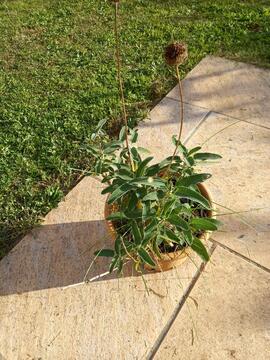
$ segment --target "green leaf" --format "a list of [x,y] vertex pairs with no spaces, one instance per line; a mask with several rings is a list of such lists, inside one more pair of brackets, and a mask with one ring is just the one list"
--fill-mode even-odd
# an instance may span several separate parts
[[136,192],[132,191],[129,195],[129,202],[127,208],[130,210],[134,210],[132,209],[136,208],[136,206],[139,200],[137,194],[136,196]]
[[130,139],[132,143],[136,143],[136,142],[138,138],[138,131],[136,130],[131,130],[131,135]]
[[120,146],[118,145],[112,145],[104,149],[104,154],[110,154],[114,152],[120,148]]
[[122,163],[118,164],[114,164],[117,166],[118,166],[119,170],[119,174],[120,172],[123,173],[121,172],[125,173],[124,172],[131,174],[132,174],[132,172],[130,166],[126,164]]
[[171,215],[167,218],[168,222],[172,223],[171,224],[176,226],[186,231],[189,230],[189,226],[187,222],[183,219],[180,217],[176,215],[173,214]]
[[95,141],[94,140],[96,139],[97,135],[97,133],[93,132],[91,135],[91,140]]
[[120,273],[121,273],[123,266],[123,261],[120,257],[118,260],[118,267],[117,272]]
[[114,191],[115,185],[116,184],[111,184],[113,185],[110,185],[102,190],[101,193],[102,194],[110,193]]
[[116,140],[108,142],[105,146],[105,148],[111,147],[114,146],[112,147],[116,147],[120,148],[122,144],[122,142],[118,140]]
[[139,177],[129,182],[131,183],[129,184],[150,186],[156,188],[163,188],[167,185],[166,184],[163,180],[159,179],[157,179],[150,177]]
[[172,241],[176,243],[179,243],[180,241],[179,237],[171,230],[167,228],[163,229],[165,230],[165,233],[168,238]]
[[160,165],[158,164],[153,164],[155,165],[150,166],[146,171],[145,175],[149,176],[153,176],[159,173],[160,171]]
[[120,198],[124,195],[133,188],[132,187],[132,186],[126,183],[123,184],[112,192],[108,200],[108,204],[110,204],[114,202]]
[[100,160],[98,160],[95,165],[95,170],[96,174],[100,174],[102,171],[102,161]]
[[116,257],[112,259],[109,270],[110,273],[114,271],[114,270],[117,266],[118,261],[118,257]]
[[143,147],[139,147],[137,149],[139,152],[140,153],[146,154],[147,155],[152,153],[147,149]]
[[142,201],[157,201],[159,200],[158,195],[156,191],[154,191],[147,194],[147,195],[143,197]]
[[139,248],[138,251],[138,253],[142,261],[147,264],[151,266],[155,267],[156,265],[154,261],[151,257],[147,252],[145,249],[141,248]]
[[210,205],[208,200],[199,193],[196,191],[183,186],[179,186],[176,191],[175,194],[179,196],[190,200],[200,204],[201,205],[205,208],[207,209],[211,209]]
[[125,219],[127,218],[125,214],[122,212],[115,212],[113,213],[112,213],[105,219],[110,220],[120,220]]
[[186,157],[188,156],[188,151],[186,147],[181,143],[180,143],[178,147],[178,148],[182,154]]
[[156,255],[161,259],[162,258],[161,255],[160,250],[158,245],[158,241],[156,241],[158,240],[154,241],[153,246],[153,250]]
[[200,149],[201,151],[201,147],[199,146],[196,147],[192,149],[188,152],[188,156],[190,156],[195,153],[199,151]]
[[142,209],[132,208],[134,209],[129,209],[124,212],[124,213],[126,217],[126,218],[131,219],[135,219],[142,218]]
[[125,166],[124,168],[122,163],[121,166],[119,169],[118,174],[121,175],[129,176],[131,179],[133,176],[133,174],[131,170],[126,168]]
[[158,189],[157,191],[157,195],[159,199],[163,199],[165,197],[166,193],[166,189]]
[[142,161],[139,165],[137,170],[136,173],[137,176],[142,176],[145,168],[149,162],[154,158],[152,157],[148,157]]
[[197,160],[205,161],[206,160],[215,160],[220,159],[223,157],[218,154],[210,153],[204,152],[206,153],[199,153],[194,155],[194,159]]
[[[167,158],[162,161],[158,164],[155,165],[158,165],[160,173],[164,168],[168,167],[169,164],[171,164],[172,156],[171,156]],[[179,157],[177,156],[175,156],[174,159],[175,160]]]
[[119,174],[115,174],[115,177],[119,178],[123,180],[128,181],[132,180],[132,177],[128,176],[130,175],[123,174],[117,173]]
[[158,225],[158,221],[155,217],[145,228],[145,233],[148,232],[150,233],[154,231],[154,230],[157,226]]
[[159,163],[161,168],[170,164],[172,160],[175,162],[179,163],[182,162],[182,158],[181,160],[180,156],[176,155],[175,156],[171,156],[167,157]]
[[192,156],[188,156],[186,159],[186,163],[191,167],[195,164],[194,158]]
[[105,257],[113,257],[115,254],[114,250],[110,249],[100,249],[102,250],[95,251],[94,254],[98,256]]
[[118,166],[116,164],[110,163],[109,165],[109,169],[113,171],[114,172],[118,170]]
[[86,152],[91,154],[91,155],[95,157],[99,157],[100,156],[99,152],[99,148],[98,150],[97,148],[93,146],[89,146],[89,147],[85,149],[86,148],[82,148],[87,151]]
[[194,238],[192,243],[191,246],[191,247],[204,261],[208,261],[209,260],[209,256],[207,250],[203,244],[198,238]]
[[163,205],[162,212],[163,214],[167,214],[168,212],[172,212],[173,208],[174,210],[176,200],[175,198],[171,198],[167,200]]
[[141,160],[141,159],[140,155],[135,147],[132,147],[130,151],[131,151],[132,156],[135,161],[140,162]]
[[207,173],[203,173],[201,174],[197,174],[191,175],[189,176],[178,180],[176,184],[176,187],[180,185],[180,186],[184,186],[188,187],[188,186],[197,184],[202,182],[210,178],[211,176],[212,175]]
[[217,230],[219,225],[221,225],[221,222],[215,219],[209,218],[193,218],[190,224],[194,227],[193,228],[200,230],[206,230],[213,231]]
[[120,131],[119,136],[119,140],[122,142],[125,140],[126,136],[125,126],[123,126]]
[[172,142],[175,147],[177,144],[177,139],[176,135],[173,135],[172,138]]
[[118,236],[115,241],[115,253],[118,255],[122,254],[121,253],[122,244],[122,240],[121,236]]
[[140,245],[142,241],[142,238],[140,230],[136,221],[132,221],[132,232],[134,240],[137,245]]
[[193,238],[191,230],[187,230],[189,231],[184,231],[184,235],[186,243],[189,245],[191,245],[193,241]]
[[112,178],[109,174],[108,176],[104,176],[101,181],[101,183],[108,183],[111,179]]
[[151,216],[151,208],[149,203],[143,203],[142,206],[142,219],[145,220],[149,217]]
[[107,120],[108,119],[102,119],[98,122],[97,127],[97,129],[100,129],[106,124]]
[[145,245],[149,242],[150,239],[154,237],[157,232],[157,230],[158,220],[156,218],[152,218],[154,219],[148,224],[144,230],[145,230],[144,234],[144,238],[142,244]]

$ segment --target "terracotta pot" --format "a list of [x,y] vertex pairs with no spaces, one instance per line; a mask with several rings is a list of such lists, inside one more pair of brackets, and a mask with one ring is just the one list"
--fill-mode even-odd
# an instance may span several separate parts
[[[154,268],[149,266],[150,265],[145,265],[145,268],[149,270],[161,271],[165,271],[176,267],[185,262],[192,250],[189,246],[185,248],[174,252],[166,253],[161,253],[161,258],[158,258],[154,253],[152,256],[157,264]],[[211,196],[209,192],[203,184],[197,184],[200,192],[209,202],[211,206],[212,210],[207,210],[207,217],[211,218],[215,218],[215,207],[212,201]],[[117,211],[117,207],[115,204],[109,205],[106,201],[105,205],[105,209],[104,213],[106,218],[111,213]],[[115,239],[117,234],[114,226],[112,221],[106,220],[107,227],[112,238]],[[204,231],[199,237],[200,240],[204,241],[208,240],[211,233],[211,231]]]

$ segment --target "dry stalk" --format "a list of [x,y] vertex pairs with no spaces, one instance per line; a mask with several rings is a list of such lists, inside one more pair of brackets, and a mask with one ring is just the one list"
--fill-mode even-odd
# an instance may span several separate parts
[[175,149],[172,158],[172,162],[177,151],[177,149],[181,141],[182,129],[183,131],[184,114],[183,95],[183,91],[180,77],[178,64],[177,66],[176,64],[176,74],[178,82],[179,92],[179,97],[180,105],[179,103],[180,119],[180,127],[177,141]]
[[184,118],[184,114],[183,95],[183,91],[181,81],[178,64],[176,64],[175,66],[177,81],[178,79],[179,95],[179,116],[180,124],[178,136],[172,158],[169,165],[165,171],[164,175],[168,174],[175,156],[177,152],[178,146],[180,145],[181,141],[181,137],[183,128]]
[[114,2],[115,8],[114,29],[115,36],[116,52],[116,59],[117,75],[119,87],[120,101],[121,99],[122,115],[124,120],[125,130],[125,139],[128,155],[129,161],[133,172],[135,170],[134,165],[131,154],[130,149],[128,138],[128,131],[127,114],[126,110],[124,93],[123,88],[123,83],[121,75],[121,59],[120,44],[118,27],[119,9],[119,4],[118,2]]

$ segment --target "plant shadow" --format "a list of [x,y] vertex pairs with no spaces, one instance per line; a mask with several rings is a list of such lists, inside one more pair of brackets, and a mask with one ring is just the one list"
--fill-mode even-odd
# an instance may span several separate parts
[[[119,277],[117,273],[107,274],[110,262],[110,258],[98,257],[97,259],[93,252],[102,248],[113,248],[113,241],[108,232],[105,220],[95,220],[97,221],[74,222],[49,225],[43,225],[32,230],[0,263],[0,295],[19,294],[26,292],[51,288],[70,286],[87,280],[98,281],[103,279],[104,275],[106,280]],[[136,276],[133,272],[131,266],[125,266],[124,273],[120,277]]]

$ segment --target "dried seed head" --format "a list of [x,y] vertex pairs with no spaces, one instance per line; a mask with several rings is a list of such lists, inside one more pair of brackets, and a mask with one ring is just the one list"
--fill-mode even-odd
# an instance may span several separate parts
[[109,0],[110,2],[115,3],[119,3],[121,1],[119,0]]
[[165,56],[166,63],[171,66],[178,65],[182,64],[187,58],[188,56],[187,45],[183,43],[178,42],[174,42],[166,47],[165,50],[164,56]]

